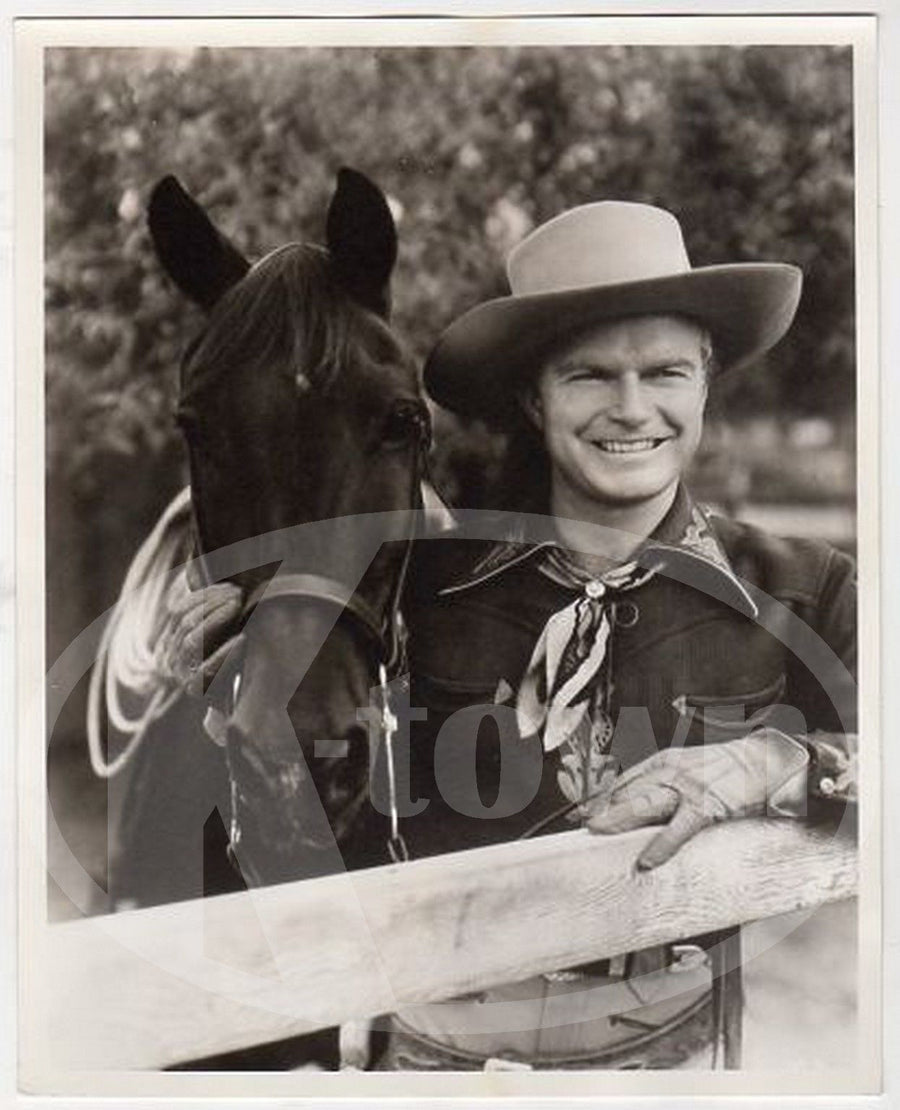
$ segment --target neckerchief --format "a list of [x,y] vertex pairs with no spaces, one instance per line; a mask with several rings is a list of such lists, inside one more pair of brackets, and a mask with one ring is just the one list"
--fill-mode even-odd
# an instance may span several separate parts
[[554,545],[545,548],[538,569],[556,582],[577,593],[573,600],[549,617],[536,642],[518,692],[516,707],[518,729],[524,738],[540,733],[545,752],[558,752],[560,764],[556,781],[568,800],[579,803],[603,790],[616,773],[615,761],[610,754],[614,730],[610,709],[611,693],[612,631],[623,596],[639,590],[663,568],[673,552],[691,555],[733,578],[733,574],[701,508],[684,499],[678,507],[679,526],[673,536],[671,518],[624,564],[593,577],[566,550]]
[[[544,751],[553,751],[586,724],[584,719],[591,709],[591,695],[604,674],[608,660],[608,646],[613,608],[619,595],[640,587],[656,573],[655,568],[642,568],[635,562],[630,562],[579,584],[579,595],[568,605],[550,616],[538,638],[519,690],[516,707],[518,725],[521,736],[529,736],[542,731]],[[557,559],[552,566],[553,577],[558,577],[565,564]]]

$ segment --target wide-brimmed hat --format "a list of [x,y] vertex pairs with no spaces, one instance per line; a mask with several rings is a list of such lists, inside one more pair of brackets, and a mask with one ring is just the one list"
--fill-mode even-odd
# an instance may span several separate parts
[[508,255],[507,270],[511,294],[478,305],[453,322],[443,333],[425,364],[425,386],[440,405],[468,416],[500,416],[510,403],[510,390],[536,370],[536,352],[544,352],[595,323],[636,315],[676,315],[692,319],[709,329],[720,371],[746,364],[773,346],[788,330],[799,302],[802,274],[796,266],[782,263],[740,263],[691,268],[678,220],[666,210],[642,204],[605,200],[571,209],[534,230]]

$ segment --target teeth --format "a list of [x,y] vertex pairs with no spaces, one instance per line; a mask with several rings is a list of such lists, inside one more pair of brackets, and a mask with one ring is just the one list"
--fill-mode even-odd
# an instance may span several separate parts
[[612,453],[633,453],[652,449],[664,441],[651,438],[636,440],[602,440],[596,441],[596,445],[604,451]]

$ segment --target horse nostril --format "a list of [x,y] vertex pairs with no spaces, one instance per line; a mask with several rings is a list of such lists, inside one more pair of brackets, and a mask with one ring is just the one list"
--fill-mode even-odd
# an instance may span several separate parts
[[233,773],[241,778],[251,789],[253,784],[271,790],[295,792],[306,777],[301,759],[279,757],[274,753],[267,754],[256,745],[239,725],[230,720],[226,729],[226,749]]

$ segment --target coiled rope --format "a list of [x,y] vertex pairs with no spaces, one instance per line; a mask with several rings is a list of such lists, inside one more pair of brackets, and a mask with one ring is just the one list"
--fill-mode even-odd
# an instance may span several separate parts
[[[161,671],[155,650],[166,625],[168,610],[164,599],[171,586],[176,569],[190,556],[190,491],[187,487],[172,500],[132,560],[119,596],[105,628],[90,679],[86,724],[90,763],[95,774],[108,780],[122,771],[134,757],[150,726],[173,706],[183,693],[183,687]],[[104,699],[108,724],[124,736],[126,745],[114,759],[108,760],[103,746],[101,713]]]
[[[176,703],[185,691],[185,686],[161,664],[159,649],[171,615],[167,597],[184,573],[182,566],[192,556],[190,488],[186,487],[171,501],[133,559],[103,635],[90,679],[86,724],[90,763],[95,774],[107,780],[122,771],[133,759],[150,726]],[[429,482],[422,480],[422,497],[431,532],[440,532],[454,525],[454,517]],[[108,759],[102,738],[104,701],[108,725],[122,735],[126,744],[115,758]]]

